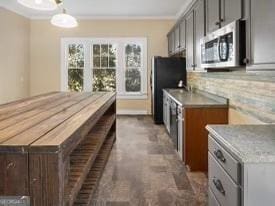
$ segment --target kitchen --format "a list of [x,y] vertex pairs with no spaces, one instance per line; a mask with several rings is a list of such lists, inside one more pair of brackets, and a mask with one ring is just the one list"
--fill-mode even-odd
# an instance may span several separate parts
[[[76,3],[71,0],[57,1],[5,0],[0,2],[1,47],[0,64],[1,79],[0,100],[0,164],[3,169],[0,173],[0,203],[17,202],[11,205],[191,205],[272,205],[275,192],[272,175],[274,171],[275,106],[274,102],[275,58],[273,33],[275,29],[274,2],[270,0],[186,0],[129,2],[122,0],[113,2],[93,0]],[[46,11],[33,5],[53,6]]]

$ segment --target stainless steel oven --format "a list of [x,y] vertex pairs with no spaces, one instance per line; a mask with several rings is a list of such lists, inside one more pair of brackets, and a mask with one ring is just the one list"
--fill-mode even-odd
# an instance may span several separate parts
[[244,64],[245,54],[245,22],[239,20],[233,22],[222,28],[208,35],[202,39],[200,43],[201,47],[201,51],[202,67],[205,68],[221,68],[234,67],[238,67]]

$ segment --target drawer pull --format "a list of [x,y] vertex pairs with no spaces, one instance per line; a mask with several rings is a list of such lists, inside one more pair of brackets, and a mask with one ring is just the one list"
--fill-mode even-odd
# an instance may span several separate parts
[[222,162],[225,163],[226,161],[226,160],[221,150],[218,149],[214,151],[214,153],[217,158],[218,159]]
[[225,191],[220,180],[215,178],[214,176],[213,180],[212,180],[216,188],[221,194],[225,195]]

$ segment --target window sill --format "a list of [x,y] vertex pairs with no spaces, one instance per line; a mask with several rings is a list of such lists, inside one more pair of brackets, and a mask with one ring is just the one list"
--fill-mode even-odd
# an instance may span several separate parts
[[135,93],[131,94],[117,94],[117,99],[130,100],[141,100],[148,99],[148,95],[143,93]]

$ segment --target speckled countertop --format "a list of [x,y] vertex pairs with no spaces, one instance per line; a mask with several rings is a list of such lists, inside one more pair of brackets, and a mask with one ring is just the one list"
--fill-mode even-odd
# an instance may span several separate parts
[[208,125],[206,128],[212,135],[215,140],[225,147],[225,149],[241,162],[246,163],[268,163],[275,162],[275,125]]
[[212,94],[200,91],[196,90],[198,91],[189,92],[184,89],[164,89],[163,91],[165,92],[173,99],[179,104],[184,107],[228,107],[228,100],[222,97],[217,96]]

